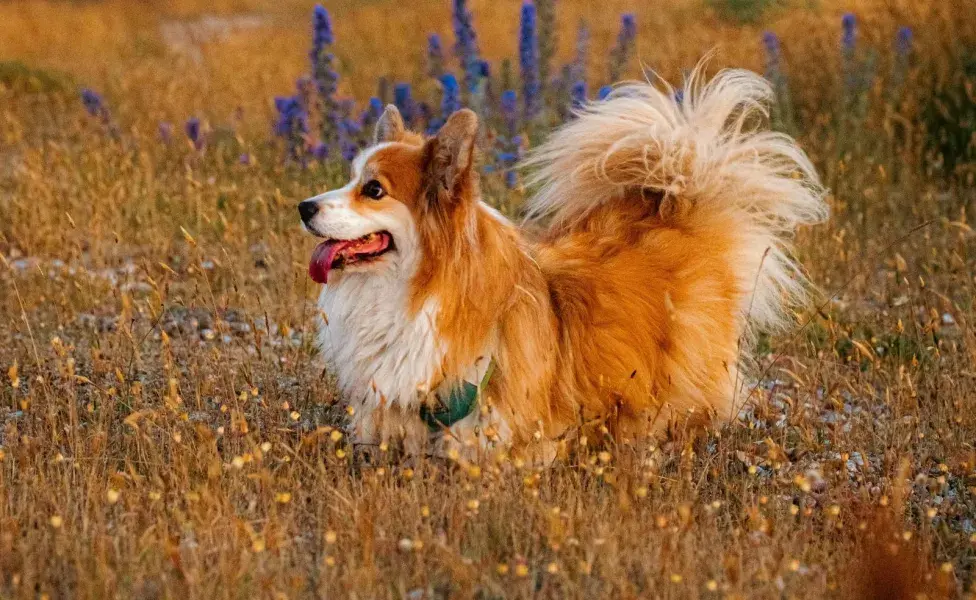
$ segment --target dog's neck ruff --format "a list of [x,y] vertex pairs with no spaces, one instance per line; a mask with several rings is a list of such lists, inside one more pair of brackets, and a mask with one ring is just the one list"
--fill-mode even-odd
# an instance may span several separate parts
[[493,374],[496,364],[493,358],[490,358],[482,376],[477,383],[465,380],[461,381],[459,385],[452,386],[435,394],[438,405],[433,407],[426,403],[420,405],[420,416],[429,429],[431,433],[439,433],[465,418],[475,411],[479,397],[488,384]]

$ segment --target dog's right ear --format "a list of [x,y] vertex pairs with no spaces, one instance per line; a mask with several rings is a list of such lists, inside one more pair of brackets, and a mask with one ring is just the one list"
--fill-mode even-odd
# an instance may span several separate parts
[[479,125],[477,115],[469,109],[462,109],[450,115],[445,124],[441,127],[436,136],[427,142],[431,153],[429,169],[439,188],[451,198],[456,196],[459,184],[470,183],[474,159],[475,143]]
[[397,142],[403,139],[406,130],[404,122],[400,112],[395,105],[389,104],[385,109],[377,123],[375,128],[373,142],[375,144],[387,142]]

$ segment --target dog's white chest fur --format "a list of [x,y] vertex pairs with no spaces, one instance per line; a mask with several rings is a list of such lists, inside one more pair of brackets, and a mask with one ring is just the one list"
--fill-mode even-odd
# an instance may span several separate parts
[[438,309],[436,300],[430,299],[414,317],[407,317],[408,290],[406,285],[395,277],[378,274],[352,274],[324,287],[318,305],[328,323],[321,323],[318,340],[323,359],[336,374],[340,390],[351,404],[369,410],[376,408],[385,400],[386,405],[410,409],[417,407],[422,398],[419,391],[428,387],[442,364],[443,345],[438,338],[435,326]]

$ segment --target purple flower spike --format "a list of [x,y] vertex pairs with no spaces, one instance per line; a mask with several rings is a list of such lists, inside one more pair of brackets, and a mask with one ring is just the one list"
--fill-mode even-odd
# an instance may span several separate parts
[[195,149],[200,150],[205,146],[205,136],[203,135],[202,126],[200,119],[196,117],[192,117],[185,122],[185,132],[188,138],[192,143]]
[[578,109],[584,106],[587,101],[587,91],[586,82],[582,80],[578,80],[571,86],[571,100],[573,109]]
[[461,106],[459,85],[456,77],[449,73],[442,76],[441,80],[443,91],[441,110],[442,117],[445,119],[453,113],[460,110]]
[[454,52],[463,69],[465,86],[468,91],[474,91],[478,83],[477,66],[479,50],[478,49],[477,38],[473,23],[473,17],[469,8],[467,0],[452,0],[452,18],[455,37],[455,43]]
[[763,35],[763,44],[766,56],[766,78],[775,82],[781,75],[781,44],[777,35],[767,30]]
[[766,50],[770,55],[778,55],[780,51],[781,45],[780,41],[777,35],[769,30],[763,33],[763,43]]
[[907,56],[911,51],[913,43],[913,32],[912,27],[904,26],[899,28],[896,38],[896,51],[899,56]]
[[501,111],[506,124],[509,136],[514,136],[518,126],[517,95],[514,90],[506,90],[501,97]]
[[275,97],[275,104],[278,115],[274,128],[274,133],[285,140],[287,152],[289,158],[297,159],[304,142],[307,132],[307,114],[299,96]]
[[328,157],[329,153],[329,149],[327,145],[321,142],[317,142],[310,150],[310,152],[314,158],[320,161],[324,160]]
[[329,13],[321,4],[315,6],[313,14],[313,54],[317,54],[327,46],[331,46],[334,42],[334,37],[331,20]]
[[106,117],[108,113],[102,97],[96,92],[90,89],[86,88],[81,91],[81,99],[84,106],[88,113],[92,116],[102,118]]
[[360,124],[362,128],[368,128],[374,125],[378,122],[384,111],[384,106],[382,100],[377,97],[371,97],[368,106],[362,113],[360,117]]
[[509,189],[514,189],[517,185],[517,173],[512,169],[510,169],[505,172],[504,178],[506,185]]
[[843,31],[842,40],[842,45],[845,50],[849,51],[853,51],[856,39],[856,16],[852,13],[845,13],[842,18],[842,27]]
[[299,82],[299,91],[306,99],[306,107],[316,107],[322,117],[320,135],[328,143],[338,143],[342,119],[335,96],[338,88],[338,74],[334,68],[335,57],[329,50],[335,41],[330,15],[322,5],[316,5],[313,12],[313,44],[309,55],[312,69],[311,78],[317,90],[317,98],[313,98],[313,94],[305,92],[303,83]]
[[863,65],[857,56],[856,46],[857,24],[855,15],[851,13],[845,13],[842,18],[842,36],[841,41],[842,67],[845,93],[848,97],[848,101],[852,101],[861,93],[861,89],[866,83],[866,77],[863,71]]
[[585,79],[587,71],[587,59],[589,48],[590,33],[586,23],[581,21],[578,28],[576,41],[575,54],[571,69],[570,76],[576,81]]
[[519,47],[524,109],[525,118],[530,120],[538,114],[540,106],[539,46],[536,6],[528,0],[522,5],[521,14]]
[[617,44],[611,52],[610,69],[610,78],[612,82],[618,81],[621,77],[628,61],[633,51],[637,35],[636,16],[632,13],[628,13],[621,16],[621,28],[618,34],[617,40]]
[[438,79],[444,74],[444,60],[443,49],[441,39],[438,34],[431,34],[428,38],[428,49],[427,53],[428,67],[428,75],[433,78]]
[[412,124],[415,116],[415,105],[412,96],[412,92],[410,84],[406,83],[397,83],[394,88],[394,103],[399,110],[406,124]]
[[158,134],[161,141],[165,144],[169,144],[172,139],[172,135],[173,127],[171,123],[167,122],[160,122],[158,125]]

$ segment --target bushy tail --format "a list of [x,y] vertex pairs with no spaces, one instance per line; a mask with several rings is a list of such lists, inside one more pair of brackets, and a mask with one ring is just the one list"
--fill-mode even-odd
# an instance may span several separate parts
[[706,211],[729,213],[735,220],[741,255],[734,259],[741,289],[749,292],[742,308],[750,324],[768,329],[784,323],[784,305],[805,298],[805,278],[790,257],[789,240],[798,225],[822,221],[827,215],[823,189],[809,159],[790,137],[764,129],[772,89],[762,77],[744,70],[724,70],[708,83],[702,82],[702,63],[687,81],[683,91],[677,93],[669,86],[659,89],[645,82],[620,86],[605,100],[589,104],[580,111],[576,119],[554,132],[547,142],[535,149],[524,163],[530,170],[529,185],[538,190],[528,205],[529,221],[546,221],[550,227],[566,230],[585,221],[598,206],[620,196],[639,198],[643,189],[663,194],[659,218],[677,223]]

